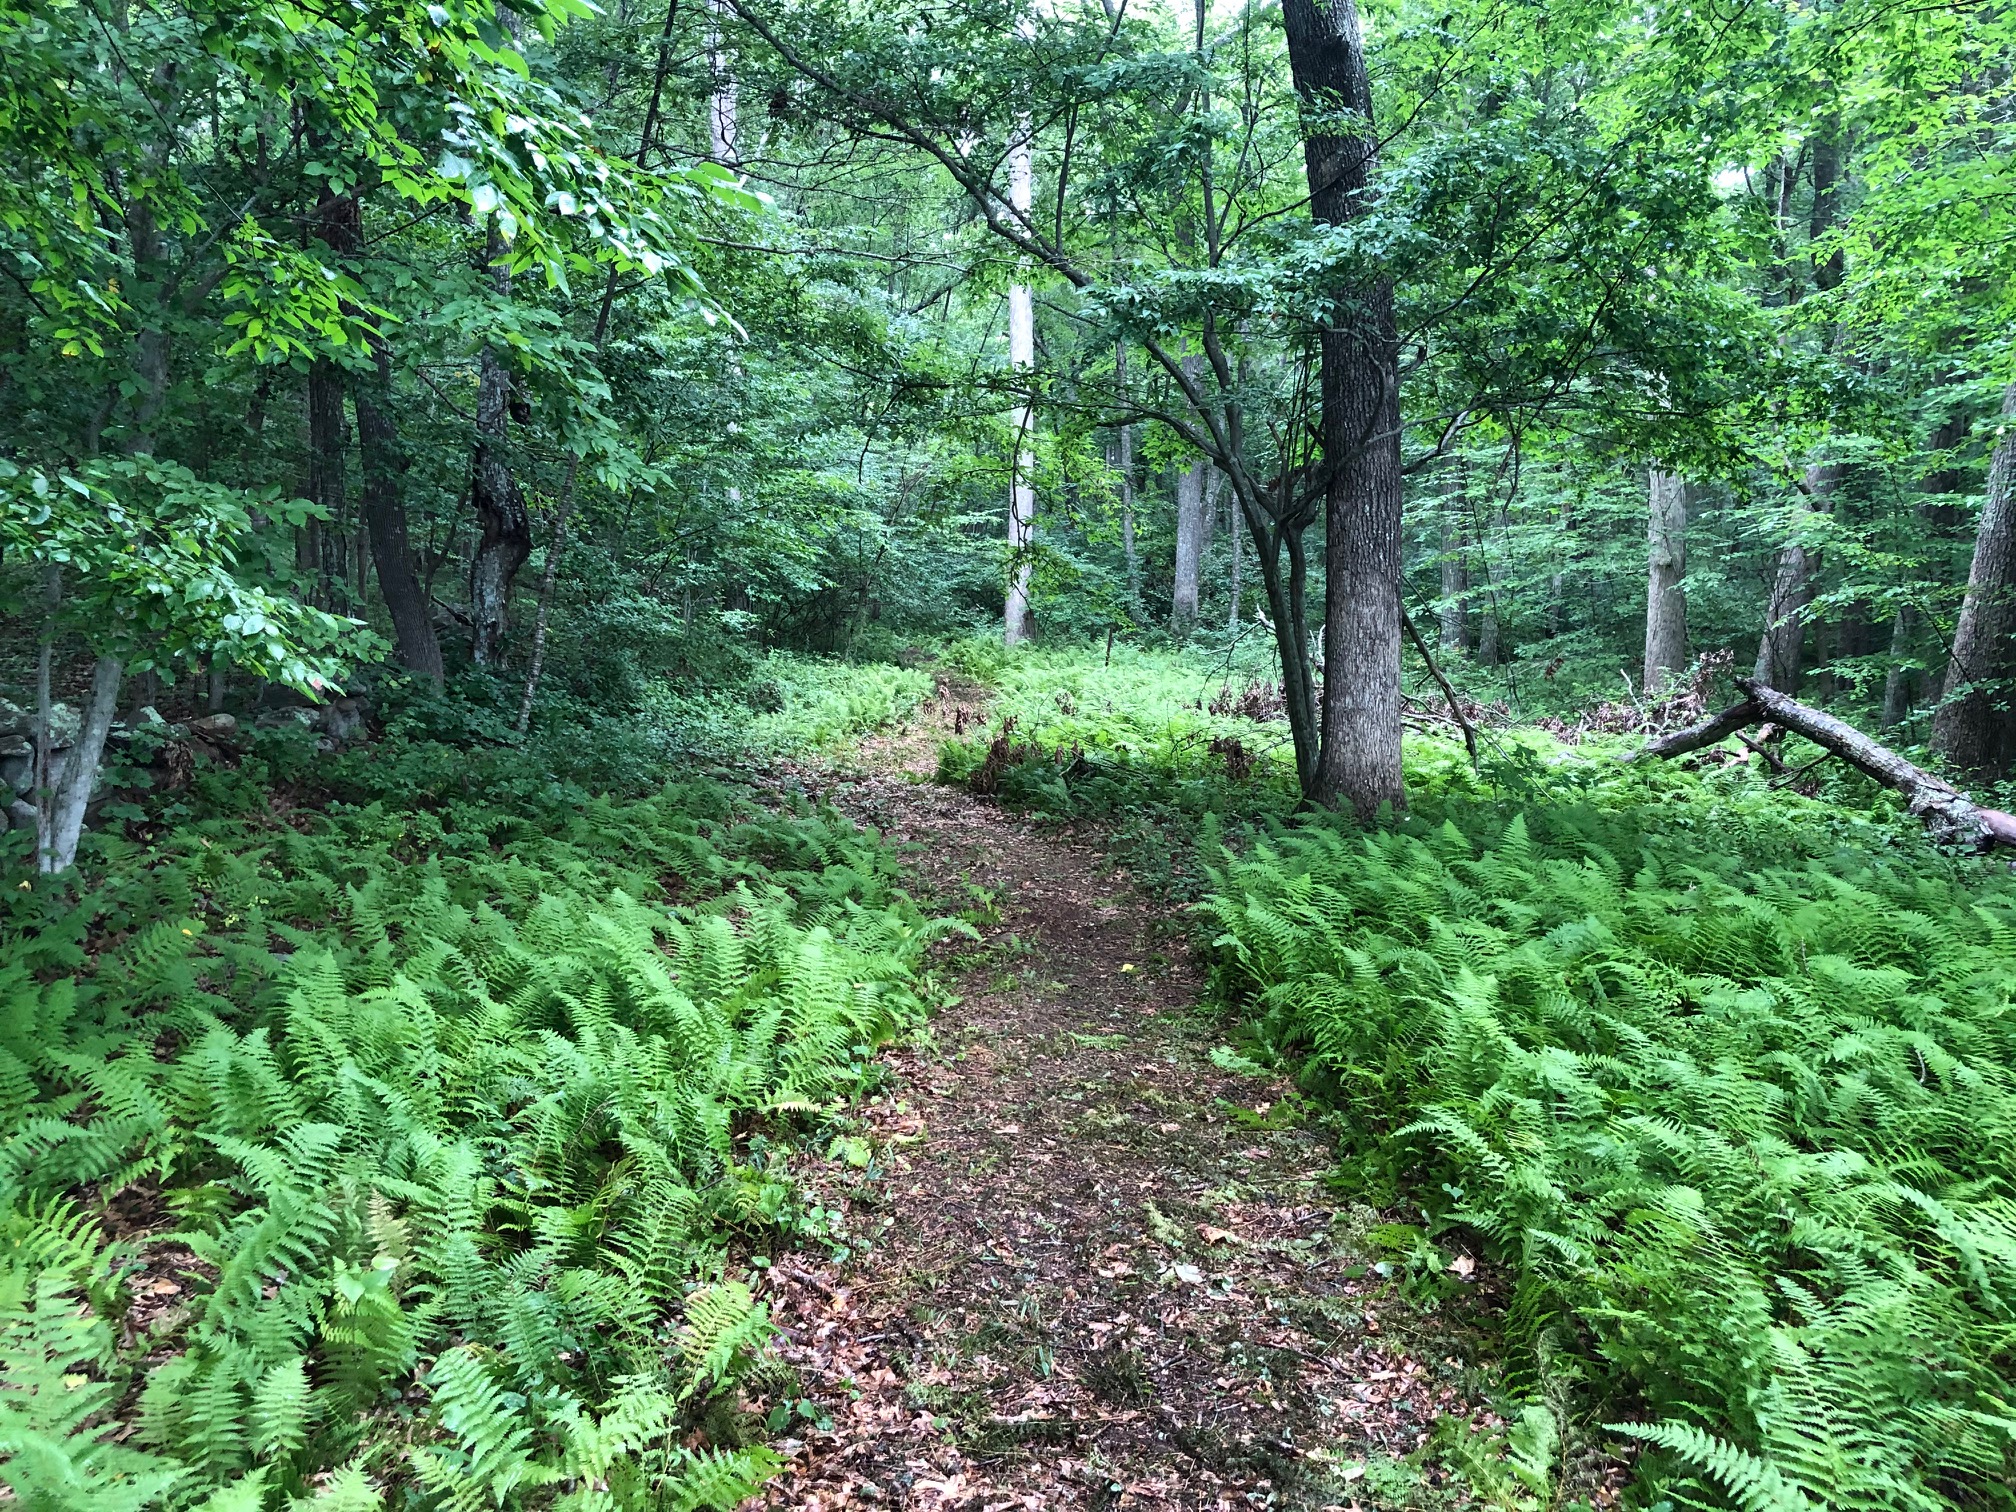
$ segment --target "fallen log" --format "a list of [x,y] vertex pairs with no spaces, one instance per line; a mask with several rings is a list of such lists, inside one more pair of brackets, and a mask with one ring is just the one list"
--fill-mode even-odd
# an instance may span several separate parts
[[1905,797],[1907,810],[1925,824],[1936,843],[1983,851],[1995,845],[2016,846],[2016,815],[1979,806],[1948,782],[1918,767],[1845,722],[1751,679],[1737,678],[1744,700],[1701,723],[1650,740],[1632,758],[1647,756],[1669,759],[1718,743],[1752,724],[1770,722],[1792,731]]

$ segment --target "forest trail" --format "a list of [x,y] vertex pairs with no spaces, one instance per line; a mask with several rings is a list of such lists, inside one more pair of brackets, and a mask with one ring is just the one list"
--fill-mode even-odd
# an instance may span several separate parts
[[1365,1460],[1414,1450],[1438,1413],[1461,1408],[1463,1378],[1442,1320],[1420,1318],[1362,1265],[1363,1229],[1377,1217],[1326,1190],[1327,1141],[1283,1115],[1286,1084],[1214,1066],[1199,969],[1178,930],[1107,867],[1097,846],[927,780],[958,709],[977,712],[983,692],[946,683],[904,730],[867,741],[853,766],[786,776],[909,847],[921,890],[944,912],[982,905],[978,940],[949,941],[938,964],[961,998],[919,1039],[885,1052],[891,1082],[864,1111],[877,1162],[866,1171],[822,1163],[806,1178],[843,1223],[854,1253],[839,1263],[780,1257],[769,1288],[783,1354],[832,1426],[788,1430],[790,1465],[769,1496],[776,1507],[1171,1508],[1352,1507]]

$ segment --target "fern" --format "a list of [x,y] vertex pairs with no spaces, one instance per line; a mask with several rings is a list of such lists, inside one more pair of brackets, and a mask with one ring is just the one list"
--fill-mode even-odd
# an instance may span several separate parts
[[[211,1493],[336,1512],[378,1509],[411,1435],[411,1475],[444,1507],[732,1506],[758,1488],[774,1462],[756,1450],[695,1455],[679,1446],[708,1399],[756,1368],[769,1336],[768,1311],[734,1280],[692,1291],[695,1275],[719,1275],[725,1228],[778,1220],[789,1193],[738,1162],[732,1122],[847,1093],[863,1051],[921,1012],[918,963],[936,933],[897,892],[889,848],[829,813],[765,817],[719,786],[692,782],[640,800],[552,808],[538,825],[457,796],[428,853],[409,852],[400,817],[364,804],[276,834],[217,819],[167,841],[152,862],[110,873],[77,908],[0,932],[0,1366],[26,1389],[0,1391],[0,1476],[33,1512],[199,1506]],[[142,1176],[158,1183],[182,1230],[155,1236],[197,1256],[164,1358],[151,1361],[135,1422],[113,1421],[134,1382],[114,1350],[123,1261],[80,1201]],[[116,951],[79,948],[109,918],[130,932]],[[403,1426],[394,1402],[425,1399],[425,1424]],[[668,1360],[661,1341],[678,1318],[683,1352]]]

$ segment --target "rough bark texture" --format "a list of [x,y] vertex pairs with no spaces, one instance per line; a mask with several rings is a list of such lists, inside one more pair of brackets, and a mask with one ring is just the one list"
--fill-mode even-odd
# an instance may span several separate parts
[[1945,678],[1944,699],[1933,719],[1931,749],[1963,772],[1998,777],[2009,769],[2016,733],[2012,726],[2010,678],[2016,675],[2016,657],[2009,642],[2016,631],[2016,423],[2016,384],[2006,391],[1966,589]]
[[[481,533],[471,569],[472,658],[481,666],[499,661],[508,624],[509,595],[514,578],[531,554],[530,516],[510,465],[507,433],[511,391],[510,373],[498,351],[487,343],[480,354],[475,447],[472,470],[471,499]],[[510,277],[501,238],[493,226],[488,253],[498,292],[508,294]]]
[[352,380],[352,398],[356,413],[363,476],[362,507],[381,594],[392,618],[398,658],[408,670],[440,689],[444,681],[443,658],[428,599],[417,572],[411,548],[402,484],[407,464],[391,408],[391,375],[389,354],[382,342],[374,342],[374,372]]
[[124,669],[119,659],[101,655],[94,664],[91,688],[82,716],[80,732],[56,775],[48,806],[49,822],[38,842],[38,869],[45,873],[63,872],[73,866],[106,741],[115,713]]
[[1210,464],[1201,457],[1176,475],[1176,529],[1171,617],[1172,629],[1183,632],[1194,626],[1199,613],[1200,573],[1207,519],[1206,488]]
[[1838,718],[1797,701],[1755,679],[1737,679],[1746,696],[1744,701],[1699,724],[1649,741],[1636,755],[1670,758],[1713,745],[1751,724],[1769,722],[1798,734],[1906,797],[1908,811],[1922,821],[1937,842],[1983,850],[1995,845],[2016,846],[2016,816],[1981,807],[1946,781],[1920,768]]
[[[1361,818],[1370,818],[1384,804],[1405,805],[1401,768],[1401,467],[1397,353],[1392,286],[1384,281],[1339,291],[1333,318],[1320,333],[1322,432],[1329,477],[1326,500],[1324,673],[1320,749],[1311,798],[1326,805],[1348,803]],[[1353,0],[1284,0],[1283,17],[1294,83],[1305,114],[1305,158],[1312,217],[1320,224],[1345,224],[1364,213],[1377,149],[1371,133],[1372,101],[1359,17]]]
[[[1795,538],[1781,547],[1767,601],[1765,622],[1752,672],[1754,679],[1782,692],[1796,693],[1802,676],[1806,610],[1810,599],[1810,561],[1804,544]],[[1838,472],[1831,465],[1816,463],[1806,469],[1803,513],[1826,510]]]
[[[1033,541],[1034,495],[1034,456],[1028,440],[1034,415],[1026,402],[1013,411],[1015,457],[1011,476],[1008,521],[1011,573],[1004,617],[1004,640],[1011,647],[1029,638],[1033,629],[1029,599],[1031,567],[1026,555]],[[1027,282],[1016,282],[1009,290],[1010,366],[1018,375],[1028,375],[1034,368],[1033,296]],[[1033,160],[1030,140],[1025,130],[1011,148],[1009,159],[1011,207],[1026,218],[1033,202]]]
[[1643,686],[1647,696],[1661,691],[1688,664],[1685,583],[1686,564],[1687,492],[1683,478],[1654,467],[1649,474],[1648,586]]
[[347,500],[347,475],[344,428],[344,382],[341,370],[327,358],[318,358],[310,363],[306,389],[308,442],[306,497],[327,512],[326,520],[311,520],[304,529],[303,567],[313,575],[315,600],[323,608],[337,608],[335,584],[343,575],[337,561]]

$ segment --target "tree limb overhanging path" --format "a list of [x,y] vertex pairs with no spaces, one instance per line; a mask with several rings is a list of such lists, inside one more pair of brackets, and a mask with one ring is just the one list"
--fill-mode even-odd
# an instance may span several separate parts
[[1461,1322],[1472,1288],[1431,1316],[1400,1300],[1369,1262],[1364,1232],[1382,1216],[1325,1190],[1330,1148],[1281,1081],[1220,1069],[1199,1003],[1203,981],[1178,932],[1145,904],[1088,840],[1023,823],[971,794],[924,784],[959,697],[942,689],[904,733],[868,742],[860,772],[785,770],[779,775],[911,847],[918,882],[942,909],[978,916],[978,938],[951,941],[940,968],[960,996],[919,1039],[885,1053],[889,1084],[863,1111],[872,1166],[822,1163],[803,1174],[838,1224],[829,1260],[814,1247],[776,1256],[768,1285],[783,1358],[831,1431],[799,1418],[782,1445],[791,1457],[768,1502],[777,1507],[1202,1508],[1367,1506],[1367,1465],[1416,1450],[1439,1414],[1473,1412],[1475,1339]]

